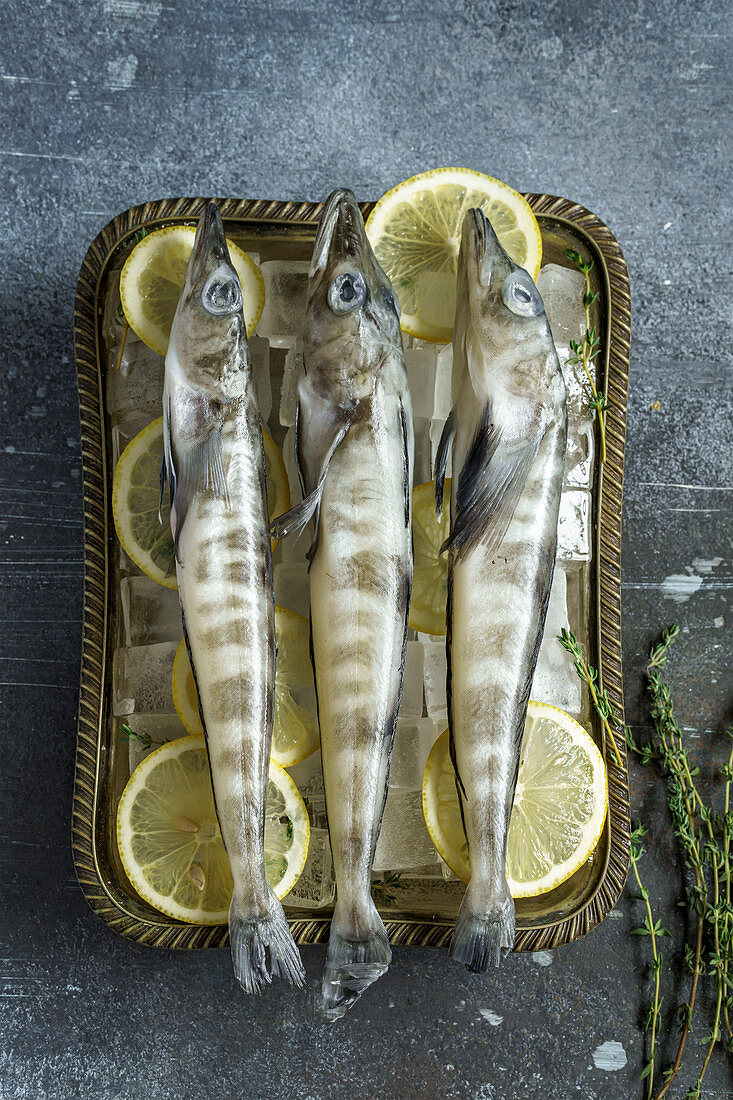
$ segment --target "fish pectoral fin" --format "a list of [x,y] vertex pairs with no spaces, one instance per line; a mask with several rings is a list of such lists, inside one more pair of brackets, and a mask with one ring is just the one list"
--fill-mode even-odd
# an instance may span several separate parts
[[159,497],[158,520],[162,525],[162,510],[163,500],[167,479],[167,470],[165,453],[162,455],[159,474]]
[[[273,520],[270,526],[271,536],[275,538],[285,537],[293,532],[302,533],[310,519],[315,515],[316,519],[316,529],[313,543],[309,552],[309,558],[313,555],[318,536],[318,514],[323,490],[331,459],[336,450],[345,437],[350,427],[350,420],[342,420],[325,451],[321,464],[318,480],[314,488],[305,496],[303,500],[282,515]],[[297,420],[302,423],[300,413]]]
[[481,543],[490,555],[499,548],[513,515],[543,438],[542,433],[519,445],[507,444],[500,429],[491,421],[491,408],[487,407],[478,428],[464,465],[458,476],[454,514],[451,518],[451,532],[441,550],[453,547],[460,555]]
[[445,475],[449,453],[455,433],[455,416],[452,409],[444,424],[437,451],[434,470],[436,513],[439,520],[442,514],[444,487]]
[[316,511],[320,503],[325,478],[318,483],[315,489],[296,505],[272,521],[270,525],[270,533],[272,538],[283,538],[295,532],[300,535]]
[[229,503],[223,464],[223,450],[221,430],[217,424],[202,439],[176,446],[171,452],[171,463],[174,476],[171,480],[171,524],[177,553],[180,536],[191,502],[196,494],[204,491]]

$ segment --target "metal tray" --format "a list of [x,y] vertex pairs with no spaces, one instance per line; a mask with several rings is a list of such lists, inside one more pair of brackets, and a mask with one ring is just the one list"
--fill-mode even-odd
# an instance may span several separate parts
[[[124,874],[115,845],[116,804],[127,776],[127,748],[120,743],[110,706],[112,654],[119,638],[119,601],[120,555],[111,515],[112,427],[105,400],[104,313],[117,289],[119,269],[139,229],[196,221],[206,199],[179,197],[135,206],[114,218],[92,241],[82,266],[76,293],[74,335],[80,409],[84,503],[84,618],[72,824],[72,847],[78,881],[90,906],[111,929],[136,941],[158,947],[195,948],[223,946],[227,940],[226,926],[189,926],[157,913],[138,897]],[[620,247],[608,228],[586,208],[555,196],[527,194],[542,230],[545,260],[565,264],[564,247],[580,248],[594,256],[594,284],[600,291],[596,314],[604,352],[598,361],[599,386],[608,396],[606,464],[596,464],[593,494],[593,555],[582,577],[581,622],[573,623],[619,715],[623,716],[620,603],[622,489],[630,333],[630,296],[628,272]],[[609,785],[609,815],[594,857],[565,884],[544,897],[518,901],[516,950],[540,950],[572,942],[596,926],[613,908],[623,888],[629,865],[629,814],[626,757],[621,768],[615,763],[586,701],[584,719],[605,755]],[[228,236],[265,258],[309,259],[322,204],[226,199],[218,200]],[[464,886],[458,881],[435,880],[435,889],[395,891],[396,898],[380,908],[393,943],[443,946],[448,943]],[[317,943],[327,939],[330,911],[285,908],[297,943]],[[374,204],[362,205],[365,217]]]

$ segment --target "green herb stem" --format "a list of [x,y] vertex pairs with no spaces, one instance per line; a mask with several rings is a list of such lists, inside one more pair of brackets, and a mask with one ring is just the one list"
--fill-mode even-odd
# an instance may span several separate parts
[[631,865],[639,890],[639,896],[644,902],[646,913],[645,924],[634,932],[649,935],[653,957],[652,970],[654,977],[654,991],[652,1005],[647,1020],[647,1028],[651,1025],[650,1056],[644,1072],[648,1079],[647,1097],[651,1100],[654,1094],[654,1080],[657,1038],[657,1031],[661,1016],[660,977],[662,958],[657,946],[657,935],[666,933],[654,919],[649,898],[649,892],[643,885],[637,864],[644,851],[639,842],[644,832],[643,827],[638,827],[632,837],[630,856]]
[[606,692],[601,690],[598,682],[599,678],[597,670],[589,665],[577,640],[576,636],[564,627],[558,637],[560,644],[575,658],[575,669],[578,676],[588,687],[593,706],[602,723],[604,732],[610,743],[614,758],[618,766],[622,768],[622,760],[610,721],[618,722],[615,712]]
[[600,352],[600,339],[595,327],[591,325],[590,309],[598,297],[598,292],[591,289],[590,274],[594,265],[594,260],[587,260],[578,252],[568,248],[564,254],[584,276],[586,286],[583,296],[583,302],[585,317],[585,330],[582,336],[582,340],[577,342],[571,341],[571,349],[574,353],[574,357],[568,360],[569,364],[581,363],[587,379],[591,393],[591,405],[596,411],[598,419],[601,455],[600,460],[603,465],[606,461],[606,422],[607,397],[598,391],[589,366]]

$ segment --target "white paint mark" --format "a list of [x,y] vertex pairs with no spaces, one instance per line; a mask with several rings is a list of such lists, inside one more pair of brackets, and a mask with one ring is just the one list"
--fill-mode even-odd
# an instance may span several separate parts
[[714,627],[719,628],[723,628],[725,621],[723,616],[719,616],[714,619],[713,623]]
[[671,280],[670,279],[667,279],[663,280],[663,285],[668,286],[672,285],[671,284]]
[[557,36],[553,35],[540,44],[540,53],[543,58],[548,59],[554,59],[559,57],[563,52],[563,41]]
[[664,224],[664,227],[663,227],[665,231],[669,229],[672,225],[672,221],[669,221]]
[[669,598],[678,603],[685,602],[701,588],[704,578],[693,574],[672,574],[665,578],[662,584],[662,592],[665,598]]
[[123,90],[131,87],[135,78],[138,66],[138,57],[134,54],[130,54],[123,57],[116,58],[107,63],[107,86],[113,90]]
[[490,1009],[486,1008],[479,1008],[479,1013],[491,1026],[496,1027],[503,1023],[504,1017]]
[[145,19],[154,20],[160,16],[162,9],[162,3],[157,0],[104,0],[103,10],[105,15],[115,18],[125,18],[135,20]]
[[552,964],[553,960],[553,956],[551,951],[538,951],[532,953],[532,959],[535,964],[542,967],[546,967]]
[[10,150],[0,150],[0,155],[16,157],[39,159],[66,160],[71,162],[86,163],[85,158],[62,154],[38,153],[25,152]]
[[696,490],[705,490],[723,492],[733,492],[733,486],[720,486],[700,485],[680,483],[654,482],[643,482],[639,485],[646,487],[665,488],[674,488]]
[[627,1065],[627,1056],[624,1048],[620,1042],[610,1040],[597,1047],[592,1054],[593,1061],[596,1068],[609,1072],[618,1071]]
[[698,573],[705,576],[711,574],[713,569],[720,565],[724,559],[715,556],[715,558],[708,560],[697,558],[693,560],[692,567]]

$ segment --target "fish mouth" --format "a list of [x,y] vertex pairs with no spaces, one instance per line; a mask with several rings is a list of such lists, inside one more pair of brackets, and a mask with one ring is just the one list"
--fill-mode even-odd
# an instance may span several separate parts
[[342,188],[333,191],[325,202],[315,241],[311,269],[311,276],[325,269],[332,270],[337,264],[350,260],[357,265],[369,251],[363,220],[356,198],[351,190]]
[[199,219],[193,248],[189,264],[189,270],[192,283],[204,279],[218,267],[225,265],[232,268],[220,212],[215,202],[208,202]]
[[462,250],[467,257],[473,257],[476,276],[480,284],[487,289],[490,285],[493,273],[507,257],[489,220],[480,208],[471,208],[464,218],[463,229]]

